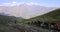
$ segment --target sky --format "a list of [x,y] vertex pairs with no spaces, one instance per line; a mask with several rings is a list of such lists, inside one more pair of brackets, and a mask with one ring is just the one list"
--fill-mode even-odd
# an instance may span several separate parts
[[3,5],[8,5],[6,3],[10,4],[8,3],[10,3],[11,6],[11,3],[18,3],[16,4],[21,3],[33,3],[38,4],[42,6],[53,7],[60,7],[60,0],[0,0],[0,5],[5,4]]

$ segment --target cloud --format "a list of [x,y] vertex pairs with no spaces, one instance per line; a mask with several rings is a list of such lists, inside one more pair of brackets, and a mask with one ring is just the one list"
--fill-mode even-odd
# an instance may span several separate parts
[[18,2],[14,1],[11,3],[15,3],[14,4]]

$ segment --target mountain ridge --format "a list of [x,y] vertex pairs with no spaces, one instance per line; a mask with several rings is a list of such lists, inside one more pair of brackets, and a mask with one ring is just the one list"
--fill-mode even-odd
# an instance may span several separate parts
[[26,19],[27,19],[37,16],[44,14],[53,10],[57,8],[50,8],[52,7],[48,8],[50,7],[45,7],[38,5],[32,5],[30,6],[26,4],[22,4],[18,6],[9,7],[7,6],[3,6],[1,7],[0,5],[0,12],[5,12],[5,13],[10,15],[8,16],[11,16],[20,17],[20,16]]

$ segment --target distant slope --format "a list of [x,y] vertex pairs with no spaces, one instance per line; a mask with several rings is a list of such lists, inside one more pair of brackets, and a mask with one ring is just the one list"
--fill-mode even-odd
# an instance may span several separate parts
[[18,17],[10,16],[0,15],[0,24],[8,24],[6,23],[10,22],[14,23],[16,20],[16,23],[22,23],[24,19],[22,17]]
[[28,21],[39,21],[37,20],[41,21],[45,21],[49,22],[56,21],[60,21],[60,8],[58,9],[56,9],[46,14],[39,16],[32,18],[28,19]]

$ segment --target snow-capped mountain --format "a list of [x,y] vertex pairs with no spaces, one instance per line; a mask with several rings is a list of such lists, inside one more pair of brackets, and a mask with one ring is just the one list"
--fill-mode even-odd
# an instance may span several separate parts
[[6,14],[10,15],[9,16],[22,17],[26,19],[27,19],[41,15],[45,14],[46,13],[50,12],[55,9],[57,8],[47,7],[46,7],[38,5],[29,5],[25,3],[22,4],[13,6],[9,5],[10,6],[0,6],[0,13],[3,12]]

